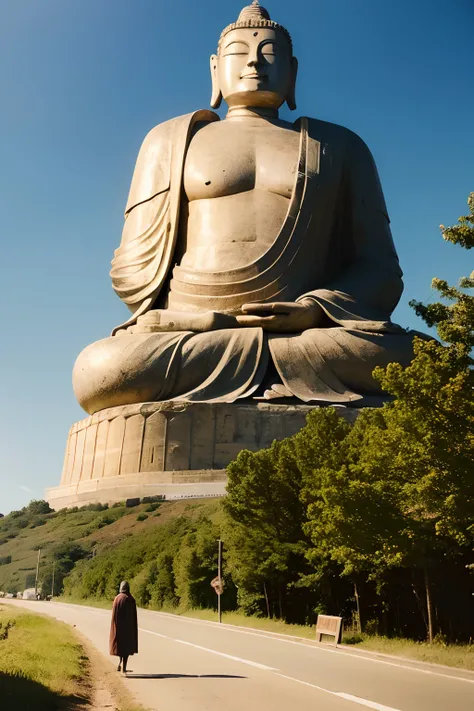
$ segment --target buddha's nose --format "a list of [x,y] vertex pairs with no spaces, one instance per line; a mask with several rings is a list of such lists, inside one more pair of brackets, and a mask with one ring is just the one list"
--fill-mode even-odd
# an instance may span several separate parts
[[254,67],[258,65],[259,64],[259,60],[258,53],[257,51],[253,52],[250,52],[248,56],[247,65],[249,67]]

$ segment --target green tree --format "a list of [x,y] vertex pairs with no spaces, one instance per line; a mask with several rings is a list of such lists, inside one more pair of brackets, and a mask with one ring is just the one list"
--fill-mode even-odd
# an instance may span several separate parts
[[300,622],[314,621],[315,611],[321,602],[322,587],[327,583],[319,573],[315,573],[307,557],[309,541],[304,529],[307,517],[306,505],[301,496],[304,479],[332,455],[337,456],[338,445],[349,429],[348,425],[332,408],[315,410],[308,417],[308,425],[295,436],[281,442],[274,442],[270,448],[254,453],[244,450],[228,468],[229,481],[224,505],[227,515],[225,534],[229,570],[238,589],[238,603],[248,613],[264,614]]
[[468,198],[467,202],[470,214],[466,216],[461,216],[458,220],[458,224],[447,228],[442,225],[440,227],[444,239],[454,244],[458,244],[467,249],[470,249],[474,247],[474,192],[471,192]]
[[195,529],[187,534],[183,539],[178,554],[174,557],[173,568],[176,587],[176,594],[183,608],[198,608],[213,607],[215,600],[215,593],[210,584],[216,574],[217,566],[217,540],[219,536],[219,528],[205,517],[201,517],[198,521]]
[[[436,534],[448,536],[456,544],[463,546],[472,544],[474,515],[474,481],[472,474],[474,443],[474,387],[472,353],[474,346],[474,271],[470,277],[461,278],[457,287],[450,286],[445,280],[433,279],[433,286],[445,300],[427,305],[411,301],[412,306],[430,327],[435,327],[441,342],[415,339],[415,357],[411,365],[404,369],[398,364],[391,364],[383,371],[379,369],[374,373],[385,389],[397,397],[393,409],[404,423],[405,430],[415,430],[422,443],[423,471],[410,492],[413,507],[422,514],[436,518]],[[448,228],[441,226],[444,239],[469,249],[474,247],[474,192],[469,195],[470,216],[459,218],[459,225]]]
[[[429,326],[436,326],[441,342],[430,339],[415,338],[415,356],[408,368],[394,362],[384,369],[376,369],[374,374],[386,391],[395,397],[394,402],[380,410],[363,413],[342,442],[336,457],[332,456],[305,478],[303,496],[308,505],[307,531],[313,544],[308,556],[316,567],[324,568],[329,559],[341,566],[342,575],[353,577],[361,574],[375,581],[382,591],[388,572],[396,567],[409,567],[422,573],[425,588],[427,633],[431,641],[434,633],[434,617],[431,584],[432,571],[444,558],[460,556],[473,545],[474,499],[473,458],[474,446],[474,410],[472,368],[472,349],[474,345],[474,298],[470,292],[474,285],[472,277],[461,279],[458,288],[438,279],[432,282],[445,301],[426,306],[416,302],[411,304]],[[472,218],[461,218],[459,227],[444,229],[444,238],[468,248],[474,246],[473,229],[466,224]]]
[[274,442],[270,448],[253,453],[244,449],[228,467],[228,494],[223,504],[228,518],[224,530],[227,566],[238,589],[238,600],[241,607],[248,612],[280,617],[285,617],[285,594],[287,586],[295,576],[292,568],[298,569],[294,558],[301,558],[302,524],[305,510],[299,499],[301,473],[296,466],[291,450],[291,440]]

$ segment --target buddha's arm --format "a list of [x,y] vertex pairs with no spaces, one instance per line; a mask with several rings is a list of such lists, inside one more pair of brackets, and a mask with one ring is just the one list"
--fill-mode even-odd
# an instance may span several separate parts
[[188,331],[197,332],[205,332],[227,328],[238,328],[239,324],[236,317],[218,312],[209,311],[200,313],[178,312],[165,309],[152,309],[145,314],[138,317],[137,322],[126,329],[119,331],[117,335],[143,333],[176,332]]
[[116,250],[112,265],[111,276],[114,289],[119,297],[134,311],[154,286],[163,261],[162,255],[167,237],[167,226],[169,222],[170,198],[168,189],[143,203],[137,205],[126,215],[120,247]]
[[388,215],[376,167],[370,151],[360,138],[351,133],[350,147],[347,153],[345,198],[347,205],[345,228],[351,257],[349,266],[323,288],[304,294],[301,298],[312,298],[320,305],[331,319],[343,325],[354,325],[355,321],[360,328],[385,330],[390,327],[390,316],[398,302],[403,289],[402,274],[392,239]]

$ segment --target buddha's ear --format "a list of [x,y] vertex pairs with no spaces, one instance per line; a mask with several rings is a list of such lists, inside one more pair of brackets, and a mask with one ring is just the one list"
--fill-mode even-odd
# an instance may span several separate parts
[[298,61],[296,57],[292,57],[291,62],[291,75],[290,84],[286,101],[288,106],[290,110],[296,110],[296,83],[298,68]]
[[212,87],[212,92],[210,104],[213,109],[216,109],[220,107],[222,100],[222,94],[219,86],[218,75],[218,59],[217,55],[211,55],[210,60],[210,64]]

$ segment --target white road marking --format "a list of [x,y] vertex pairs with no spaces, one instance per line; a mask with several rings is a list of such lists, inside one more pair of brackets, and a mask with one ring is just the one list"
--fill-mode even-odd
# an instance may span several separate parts
[[[277,636],[249,628],[240,628],[236,626],[223,623],[221,624],[210,621],[206,621],[168,613],[164,613],[156,611],[144,610],[144,612],[169,618],[177,619],[183,622],[189,622],[206,625],[213,625],[217,629],[223,629],[237,633],[269,639],[280,642],[304,647],[310,650],[342,655],[364,661],[382,664],[398,668],[436,676],[456,681],[460,681],[474,684],[474,679],[469,679],[465,677],[452,675],[445,673],[421,668],[416,666],[412,666],[394,661],[388,661],[340,649],[333,649],[329,647],[319,646],[314,646],[309,639],[309,644],[302,641],[300,642],[291,638],[285,639],[283,635]],[[413,664],[422,664],[424,662],[413,659]]]
[[328,694],[339,697],[352,702],[380,711],[399,711],[399,710],[366,699],[342,692],[337,692],[329,690],[311,683],[300,680],[277,672],[277,676],[279,676],[290,681],[305,685]]
[[384,705],[349,694],[338,692],[334,694],[348,700],[377,710],[378,711],[399,711],[385,705]]
[[190,642],[172,637],[149,630],[142,628],[138,628],[140,632],[151,634],[163,638],[201,650],[210,653],[235,661],[267,671],[278,671],[276,669],[263,664],[231,655],[209,648],[204,647]]

